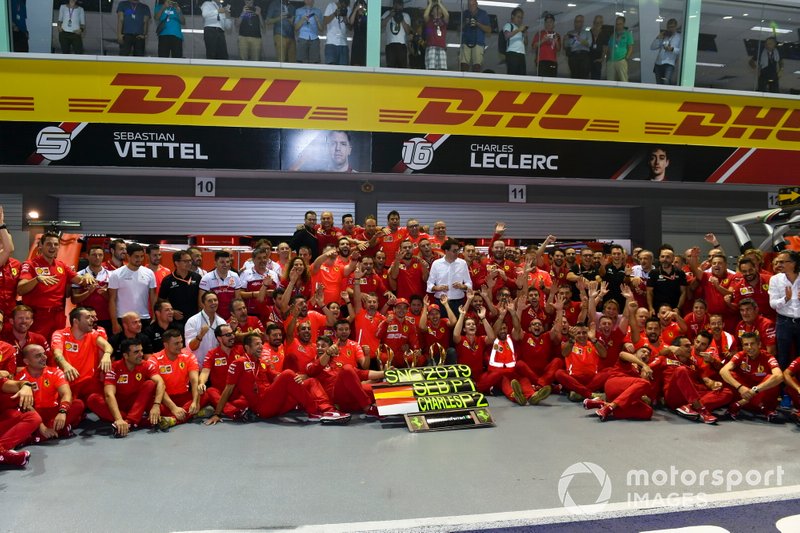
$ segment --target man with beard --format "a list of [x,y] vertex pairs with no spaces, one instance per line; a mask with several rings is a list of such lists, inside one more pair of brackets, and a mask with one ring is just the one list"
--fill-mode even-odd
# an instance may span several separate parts
[[768,422],[775,422],[778,416],[776,410],[779,401],[780,385],[783,381],[783,374],[776,359],[761,347],[761,342],[756,332],[743,333],[741,338],[742,350],[732,357],[720,371],[721,378],[736,391],[739,400],[729,405],[727,415],[734,420],[738,417],[740,410],[744,409],[757,414],[762,414]]
[[624,306],[624,299],[622,295],[622,285],[627,283],[630,279],[628,268],[626,264],[626,254],[624,248],[617,244],[610,245],[610,260],[606,257],[603,258],[599,274],[608,286],[608,292],[604,298],[604,302],[612,299],[616,301],[620,309]]
[[202,307],[201,311],[188,319],[185,329],[185,337],[188,341],[188,347],[194,354],[197,359],[198,364],[202,366],[207,352],[211,350],[218,345],[213,333],[217,326],[226,324],[225,320],[216,313],[219,306],[219,301],[216,295],[212,291],[202,295],[201,299]]
[[543,320],[535,316],[529,323],[527,330],[521,338],[519,343],[520,357],[540,379],[534,384],[542,387],[552,385],[556,371],[564,367],[562,359],[553,355],[559,350],[562,339],[562,331],[564,320],[564,306],[565,302],[562,297],[557,296],[553,305],[556,312],[552,328],[546,332]]
[[154,274],[156,281],[156,293],[159,290],[162,282],[171,272],[169,268],[164,267],[161,263],[162,256],[160,246],[157,244],[151,244],[146,247],[146,253],[148,257],[148,267]]
[[12,311],[10,316],[6,319],[11,321],[11,328],[3,330],[0,339],[10,345],[14,348],[13,355],[9,357],[15,361],[12,364],[21,366],[22,358],[21,352],[24,347],[30,344],[36,344],[44,347],[45,352],[48,354],[48,361],[52,362],[52,353],[48,340],[43,336],[31,330],[33,322],[33,312],[31,308],[25,305],[17,305]]
[[750,299],[754,300],[761,314],[768,319],[774,321],[776,317],[775,311],[770,307],[769,300],[769,275],[760,273],[757,265],[754,260],[748,257],[744,257],[739,260],[738,265],[739,279],[733,282],[730,289],[733,293],[725,299],[734,310],[738,308],[744,299]]
[[365,217],[364,228],[356,227],[353,236],[358,242],[358,249],[362,256],[367,257],[375,257],[381,247],[381,240],[384,232],[378,228],[377,219],[372,215]]
[[[113,349],[100,332],[94,329],[92,316],[89,311],[81,307],[72,310],[69,315],[70,327],[54,332],[52,339],[52,349],[55,363],[60,367],[68,381],[74,398],[85,399],[93,392],[98,392],[101,388],[100,371],[107,372],[111,367],[111,358]],[[98,357],[101,352],[103,357]],[[98,358],[100,362],[98,367]]]
[[304,222],[303,226],[298,228],[293,235],[290,241],[290,248],[296,252],[299,252],[299,249],[304,246],[310,250],[312,260],[316,258],[319,254],[319,247],[316,234],[317,214],[313,211],[307,211],[304,216]]
[[355,261],[350,256],[350,243],[348,238],[343,237],[338,240],[338,248],[331,245],[327,245],[320,256],[314,262],[311,269],[312,279],[316,286],[323,286],[323,292],[324,306],[334,302],[343,305],[341,293],[345,288],[344,281],[355,268]]
[[199,368],[197,360],[190,350],[184,347],[183,338],[180,332],[176,330],[167,330],[163,336],[164,349],[154,354],[148,360],[152,360],[165,384],[165,392],[161,409],[160,429],[165,429],[188,421],[197,414],[209,402],[206,394],[200,392],[199,385]]
[[711,270],[707,272],[703,271],[699,264],[699,248],[693,248],[689,257],[689,264],[695,277],[694,286],[700,285],[703,299],[707,302],[708,313],[722,315],[725,322],[726,329],[731,330],[735,327],[738,318],[735,312],[726,304],[725,297],[732,294],[731,287],[735,277],[729,273],[727,267],[727,261],[724,255],[716,253],[711,257]]
[[378,295],[379,305],[383,305],[391,293],[388,289],[382,278],[374,272],[374,266],[375,262],[373,258],[368,256],[363,256],[353,271],[348,277],[346,283],[347,291],[352,301],[357,284],[362,295],[373,294]]
[[143,329],[143,333],[148,339],[150,346],[159,346],[163,345],[162,336],[167,329],[182,329],[173,321],[174,311],[172,306],[169,301],[162,299],[157,299],[154,305],[154,312],[155,318],[153,322],[148,325]]
[[199,285],[203,275],[191,271],[192,261],[192,254],[188,251],[178,251],[173,253],[173,261],[175,265],[175,270],[163,280],[158,293],[159,299],[168,300],[173,309],[173,319],[177,328],[182,330],[187,320],[198,312]]
[[296,328],[297,334],[295,338],[289,342],[288,338],[285,347],[284,368],[295,371],[299,374],[305,374],[307,365],[314,360],[316,353],[316,346],[312,343],[311,326],[309,323],[303,323]]
[[109,313],[108,299],[109,300],[108,286],[110,271],[102,266],[104,254],[102,246],[93,244],[88,251],[89,266],[77,273],[82,276],[91,275],[97,282],[84,288],[76,285],[72,285],[71,299],[72,303],[77,306],[91,307],[97,310],[98,314],[97,324],[107,331],[112,331],[112,326]]
[[754,299],[746,298],[739,303],[739,310],[741,319],[734,331],[741,347],[741,339],[744,333],[754,332],[758,334],[763,346],[770,355],[775,356],[777,352],[776,345],[775,324],[772,320],[760,315],[760,308]]
[[493,291],[495,294],[503,287],[508,288],[513,294],[516,289],[516,283],[517,273],[516,266],[512,261],[505,259],[505,243],[501,240],[495,240],[492,244],[490,257],[486,259],[485,264],[487,272],[487,278],[491,278],[495,280]]
[[474,288],[479,288],[486,283],[487,274],[487,270],[486,266],[480,258],[475,245],[473,244],[465,244],[463,250],[463,254],[468,267],[470,277]]
[[154,273],[148,268],[142,268],[145,256],[145,249],[140,244],[132,243],[127,246],[128,264],[112,272],[109,278],[108,290],[109,294],[108,303],[109,314],[112,322],[112,329],[114,334],[122,332],[121,318],[128,312],[136,312],[141,319],[150,319],[150,302],[156,301],[156,279]]
[[150,355],[154,351],[151,345],[149,337],[142,333],[142,323],[138,314],[134,312],[128,312],[121,317],[122,331],[109,337],[109,342],[114,349],[113,359],[117,360],[121,359],[123,355],[121,349],[121,345],[124,340],[133,339],[137,341],[142,347],[145,355]]
[[407,316],[409,307],[408,301],[404,298],[398,298],[395,302],[394,309],[379,325],[375,336],[392,351],[395,357],[390,361],[380,361],[381,364],[390,364],[394,367],[403,367],[424,366],[427,360],[425,355],[421,353],[416,325],[409,320]]
[[110,256],[109,260],[102,263],[103,267],[110,272],[122,267],[127,257],[127,247],[125,241],[122,239],[114,239],[109,244],[109,252]]
[[[230,325],[221,325],[216,327],[214,333],[217,339],[218,346],[207,353],[199,378],[198,390],[201,394],[206,393],[208,396],[209,404],[213,406],[218,404],[223,390],[227,381],[229,366],[239,357],[244,356],[244,350],[240,344],[236,344],[233,330]],[[243,396],[230,397],[222,410],[225,416],[234,419],[240,418],[247,407],[247,403]],[[207,385],[210,380],[211,386]]]
[[271,315],[274,304],[271,292],[279,286],[279,274],[268,268],[271,261],[269,257],[270,252],[269,248],[258,248],[253,251],[253,267],[243,271],[240,275],[241,288],[236,295],[246,301],[246,313],[262,321],[267,321]]
[[580,261],[575,264],[566,275],[567,281],[571,284],[573,301],[580,301],[580,292],[576,285],[579,278],[583,278],[586,284],[592,281],[600,282],[599,270],[595,267],[593,259],[593,251],[589,248],[583,248],[580,253]]
[[387,227],[383,227],[381,241],[381,248],[386,255],[386,263],[393,263],[400,247],[406,235],[406,228],[400,229],[400,215],[397,211],[393,210],[387,214]]
[[426,263],[413,255],[413,244],[409,241],[403,241],[389,272],[390,288],[394,290],[398,298],[408,299],[410,296],[424,294],[426,290],[426,283],[430,272]]
[[667,304],[671,309],[682,309],[686,298],[686,292],[687,282],[685,273],[674,266],[675,255],[673,249],[668,245],[662,245],[659,250],[659,264],[647,279],[647,297],[648,309],[652,313],[663,304]]
[[212,292],[217,296],[219,306],[218,313],[222,318],[226,320],[230,318],[230,305],[237,293],[242,287],[241,281],[239,275],[235,272],[231,270],[232,262],[231,253],[225,250],[220,250],[215,253],[215,269],[203,276],[199,286],[199,296],[201,300],[206,292]]
[[570,392],[569,397],[570,401],[581,401],[592,396],[592,391],[587,387],[596,376],[599,368],[600,360],[606,356],[606,348],[596,340],[594,323],[589,327],[583,322],[569,329],[569,339],[562,345],[562,356],[564,360],[565,369],[556,370],[555,379],[562,387]]
[[248,334],[252,333],[261,334],[263,339],[265,330],[263,323],[256,317],[247,314],[247,307],[244,301],[240,298],[236,298],[231,303],[231,317],[228,322],[234,332],[234,337],[237,344],[241,344],[242,339]]
[[[160,408],[165,390],[165,385],[153,361],[145,360],[142,348],[133,338],[123,341],[121,348],[123,358],[114,362],[109,372],[105,373],[103,393],[93,393],[87,400],[87,405],[101,420],[112,422],[116,437],[125,437],[133,429],[138,427],[156,426],[160,420]],[[144,413],[149,413],[145,419]]]

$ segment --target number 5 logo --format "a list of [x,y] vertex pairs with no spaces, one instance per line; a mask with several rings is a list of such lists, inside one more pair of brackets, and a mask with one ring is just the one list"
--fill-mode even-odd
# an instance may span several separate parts
[[433,161],[434,151],[434,147],[432,143],[422,138],[413,138],[403,143],[402,156],[403,163],[409,168],[416,171],[423,170]]
[[51,161],[58,161],[64,159],[69,153],[71,146],[71,134],[56,126],[49,126],[42,129],[38,134],[36,140],[36,144],[37,148],[36,153]]

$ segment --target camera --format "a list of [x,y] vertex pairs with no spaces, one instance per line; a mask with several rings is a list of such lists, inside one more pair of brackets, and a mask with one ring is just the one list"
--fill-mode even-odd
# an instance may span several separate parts
[[476,18],[472,17],[471,17],[469,21],[469,25],[472,27],[476,27],[478,22]]
[[346,17],[347,16],[348,8],[350,4],[350,0],[339,0],[338,3],[340,7],[338,12],[338,16],[342,17]]
[[401,24],[404,20],[403,12],[401,11],[394,11],[393,15],[393,19],[395,23]]

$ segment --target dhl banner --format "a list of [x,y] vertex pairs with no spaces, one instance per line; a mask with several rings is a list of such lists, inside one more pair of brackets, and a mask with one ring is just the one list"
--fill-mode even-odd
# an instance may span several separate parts
[[773,149],[792,152],[800,149],[800,100],[759,95],[724,95],[701,91],[583,85],[533,80],[488,79],[460,76],[438,76],[326,70],[180,64],[85,60],[2,58],[0,64],[3,85],[0,95],[0,121],[187,126],[414,133],[496,138],[526,138]]

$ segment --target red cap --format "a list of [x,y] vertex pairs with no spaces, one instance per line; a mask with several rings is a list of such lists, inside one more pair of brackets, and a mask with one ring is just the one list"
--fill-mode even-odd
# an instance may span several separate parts
[[395,300],[394,304],[395,306],[403,304],[407,306],[409,305],[409,303],[407,299],[403,298],[399,298]]
[[438,305],[434,304],[430,304],[428,307],[428,312],[436,310],[437,311],[441,312],[440,308]]

